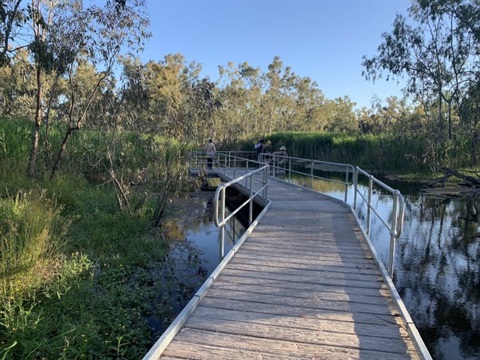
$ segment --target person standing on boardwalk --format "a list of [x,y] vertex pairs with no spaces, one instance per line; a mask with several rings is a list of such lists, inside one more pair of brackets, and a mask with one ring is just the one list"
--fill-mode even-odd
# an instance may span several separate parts
[[257,156],[257,161],[260,163],[262,159],[262,158],[261,154],[265,152],[265,148],[266,146],[265,141],[264,139],[260,139],[258,143],[255,145],[255,149]]
[[211,170],[213,165],[213,161],[215,157],[216,153],[216,149],[212,139],[209,139],[207,144],[205,146],[205,150],[207,158],[207,166],[209,170]]

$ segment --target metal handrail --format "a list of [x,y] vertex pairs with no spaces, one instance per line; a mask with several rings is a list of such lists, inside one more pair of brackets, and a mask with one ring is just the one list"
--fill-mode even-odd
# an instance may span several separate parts
[[[216,226],[220,228],[221,242],[221,246],[220,253],[223,258],[224,250],[225,225],[240,211],[249,204],[249,210],[248,223],[250,228],[253,222],[253,204],[256,197],[261,195],[265,204],[269,204],[268,195],[268,178],[269,166],[261,164],[250,159],[236,156],[230,153],[217,153],[217,171],[226,173],[228,168],[233,168],[233,179],[226,183],[222,183],[217,187],[213,201],[214,205],[214,222]],[[246,200],[226,217],[226,189],[244,181],[243,185],[248,191],[248,195]],[[237,167],[242,164],[245,164],[245,170],[242,166],[242,170],[247,172],[236,178],[236,173]],[[254,181],[258,181],[262,184],[258,190],[254,191]],[[263,175],[259,179],[255,175],[259,174]],[[255,166],[253,169],[250,166],[252,162]]]
[[[338,184],[345,187],[343,202],[348,203],[348,190],[353,186],[354,192],[353,207],[355,211],[360,207],[357,198],[363,199],[367,210],[367,214],[365,224],[359,224],[364,227],[366,234],[370,238],[372,218],[374,215],[389,232],[390,240],[388,262],[387,267],[389,276],[393,278],[396,241],[400,236],[403,228],[404,218],[404,199],[400,192],[390,187],[359,167],[355,167],[349,164],[328,162],[317,160],[300,158],[270,153],[264,153],[260,155],[260,163],[254,151],[246,151],[240,152],[231,151],[227,152],[218,152],[216,161],[217,171],[225,173],[228,169],[233,170],[233,178],[237,169],[250,172],[253,167],[253,172],[258,172],[257,166],[268,164],[268,170],[264,165],[262,169],[272,177],[281,177],[282,181],[293,182],[292,174],[300,175],[309,178],[309,188],[314,191],[321,192],[313,189],[314,179]],[[391,217],[387,219],[378,212],[372,203],[372,199],[374,191],[374,185],[389,193],[393,200]],[[315,170],[345,174],[344,181],[316,175]],[[368,192],[365,197],[359,189],[359,175],[368,178]],[[236,178],[235,182],[245,181],[244,186],[248,188],[247,177],[246,175]],[[237,213],[239,209],[228,217],[227,221]],[[215,220],[224,225],[224,223],[217,216]],[[246,206],[250,200],[240,206]],[[309,171],[301,171],[302,167]]]
[[[357,195],[361,197],[367,204],[366,234],[370,236],[372,212],[389,231],[390,237],[390,241],[388,265],[388,275],[393,278],[396,241],[400,236],[403,228],[404,218],[404,199],[399,190],[394,189],[377,179],[372,175],[358,167],[355,167],[354,182],[354,199],[353,208],[357,210]],[[391,218],[390,219],[390,225],[372,205],[373,184],[375,184],[391,194],[393,201]],[[360,174],[368,178],[368,194],[366,199],[358,188],[358,177]]]
[[[313,189],[313,183],[314,179],[322,180],[343,185],[345,189],[344,192],[344,202],[348,202],[348,189],[353,183],[353,176],[355,169],[353,165],[342,163],[329,162],[311,159],[300,158],[283,155],[273,154],[265,153],[267,154],[262,154],[264,161],[269,162],[272,168],[272,176],[276,177],[283,172],[288,174],[288,182],[292,182],[292,175],[295,174],[310,177],[310,189]],[[314,170],[320,170],[328,172],[345,173],[345,180],[343,181],[328,178],[316,175]],[[311,169],[308,173],[297,170],[293,167],[296,165],[302,165],[306,168]]]
[[[253,202],[256,196],[262,195],[262,197],[267,201],[268,177],[268,173],[267,173],[269,166],[265,164],[265,166],[247,173],[226,183],[223,183],[218,186],[214,198],[214,222],[217,227],[221,227],[223,226],[242,209],[247,205],[250,205],[249,214],[249,226],[253,220],[252,212],[253,214]],[[225,209],[226,189],[231,186],[244,180],[249,178],[249,185],[248,189],[250,194],[245,202],[240,205],[225,218]],[[253,181],[255,180],[254,176],[259,173],[263,173],[262,187],[257,191],[253,191]],[[222,214],[221,219],[219,218],[219,214]]]
[[[266,153],[260,155],[261,163],[266,163],[270,165],[270,175],[274,177],[281,177],[282,181],[293,182],[292,175],[295,174],[309,178],[309,188],[315,191],[313,184],[315,179],[338,184],[344,186],[344,197],[343,201],[348,204],[348,192],[352,185],[354,190],[353,209],[356,210],[359,208],[358,197],[362,198],[365,202],[367,210],[367,215],[366,224],[359,224],[364,227],[368,237],[370,237],[372,216],[375,216],[388,231],[390,236],[390,243],[387,267],[389,276],[393,278],[396,241],[400,236],[402,231],[404,219],[404,199],[400,192],[390,187],[362,169],[349,164],[328,162],[317,160],[293,157],[285,155]],[[393,200],[391,217],[387,219],[375,209],[372,200],[374,191],[373,185],[379,187],[390,194]],[[367,197],[364,197],[359,188],[359,176],[366,176],[369,183]],[[344,180],[333,179],[316,174],[314,170],[344,174]],[[258,162],[250,158],[242,157],[246,167],[251,163],[258,164]],[[256,157],[253,152],[242,152],[243,156],[247,155]],[[232,164],[225,162],[225,168],[229,165],[238,166],[238,159],[237,162]],[[229,158],[238,152],[228,152]],[[301,171],[302,167],[309,171]]]

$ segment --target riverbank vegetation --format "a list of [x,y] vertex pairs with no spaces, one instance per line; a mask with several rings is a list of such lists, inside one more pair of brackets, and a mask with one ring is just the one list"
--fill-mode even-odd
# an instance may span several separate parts
[[248,63],[220,65],[217,81],[201,77],[201,65],[177,53],[143,63],[125,50],[139,51],[148,35],[144,0],[107,1],[104,8],[93,5],[82,9],[75,1],[55,5],[42,0],[31,6],[11,0],[0,3],[0,116],[0,359],[49,358],[139,358],[151,344],[152,336],[148,320],[153,315],[169,324],[169,302],[157,299],[167,285],[158,270],[170,248],[161,230],[177,199],[196,186],[187,178],[185,153],[190,149],[199,149],[211,137],[219,150],[251,150],[259,138],[268,139],[273,150],[286,145],[289,155],[357,165],[375,173],[396,172],[439,172],[443,167],[454,169],[478,167],[480,103],[478,46],[480,15],[476,1],[414,1],[410,10],[410,26],[401,15],[395,19],[393,32],[384,34],[377,55],[364,58],[365,77],[404,76],[408,81],[405,100],[392,97],[375,100],[370,108],[360,108],[347,96],[328,100],[317,83],[299,76],[277,56],[265,71]]
[[[170,246],[161,224],[176,211],[173,199],[189,191],[193,185],[187,177],[183,158],[177,142],[158,137],[138,137],[133,134],[113,134],[87,130],[72,138],[71,149],[62,163],[62,171],[52,179],[48,170],[46,151],[39,158],[39,170],[35,180],[28,179],[26,168],[29,153],[30,123],[23,120],[1,119],[0,124],[1,154],[0,225],[0,357],[4,359],[49,358],[140,358],[152,344],[153,331],[148,319],[162,319],[167,325],[174,315],[171,311],[174,302],[158,299],[172,292],[161,269]],[[59,143],[61,133],[52,125],[49,140],[53,143]],[[110,137],[117,137],[113,146]]]

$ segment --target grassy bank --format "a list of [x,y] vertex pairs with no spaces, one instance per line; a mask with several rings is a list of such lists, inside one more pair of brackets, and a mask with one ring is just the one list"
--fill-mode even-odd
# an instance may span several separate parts
[[[0,166],[2,171],[0,194],[0,359],[139,359],[152,344],[152,328],[149,324],[149,318],[162,319],[167,325],[173,317],[168,300],[162,302],[158,295],[168,293],[163,276],[158,270],[170,248],[160,228],[152,226],[159,216],[165,217],[172,210],[169,206],[171,200],[188,186],[177,143],[157,138],[143,138],[134,134],[111,135],[114,142],[105,142],[105,134],[83,132],[74,139],[62,164],[62,170],[51,180],[49,170],[49,154],[42,153],[38,175],[33,181],[25,176],[29,156],[30,124],[20,120],[0,121]],[[53,149],[59,140],[52,130],[50,145]]]

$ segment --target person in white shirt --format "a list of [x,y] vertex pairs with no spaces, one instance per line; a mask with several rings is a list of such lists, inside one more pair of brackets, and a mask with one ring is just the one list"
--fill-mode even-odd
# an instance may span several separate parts
[[209,139],[208,143],[205,146],[205,150],[207,158],[207,165],[208,169],[212,169],[213,163],[214,158],[216,154],[216,149],[212,139]]

